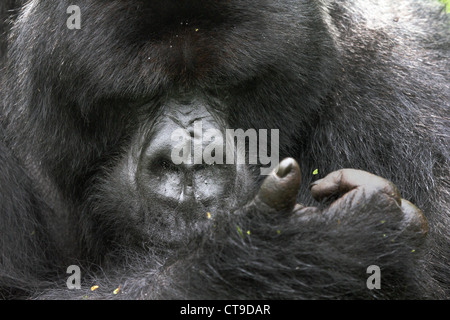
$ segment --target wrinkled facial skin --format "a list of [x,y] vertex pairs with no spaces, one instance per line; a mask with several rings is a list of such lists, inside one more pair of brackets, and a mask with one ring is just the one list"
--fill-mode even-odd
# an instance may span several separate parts
[[[185,100],[171,100],[162,106],[155,118],[140,129],[127,155],[106,179],[100,191],[104,196],[99,197],[93,212],[100,224],[111,231],[109,237],[121,237],[120,243],[147,243],[152,247],[175,248],[188,243],[212,226],[218,215],[227,214],[236,204],[237,194],[241,198],[247,182],[247,171],[244,165],[208,163],[203,159],[200,163],[196,163],[194,157],[196,146],[200,146],[200,152],[204,152],[211,142],[205,136],[206,131],[215,130],[225,133],[226,126],[223,120],[215,113],[213,109],[200,101]],[[181,141],[176,132],[186,135],[183,139],[189,139],[191,151],[190,163],[185,161],[177,165],[173,160],[172,155]],[[111,216],[111,212],[116,212],[117,217]],[[201,122],[201,133],[197,130]],[[223,146],[225,151],[225,139],[223,139]],[[118,241],[111,238],[112,243]]]

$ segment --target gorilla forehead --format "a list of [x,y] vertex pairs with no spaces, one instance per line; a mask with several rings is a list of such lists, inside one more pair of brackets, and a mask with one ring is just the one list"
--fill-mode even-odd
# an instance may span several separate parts
[[[224,102],[217,99],[207,92],[196,90],[189,91],[167,90],[163,96],[149,99],[125,100],[116,104],[112,103],[112,112],[118,111],[121,115],[126,112],[139,118],[140,127],[140,131],[149,133],[158,131],[154,128],[158,125],[171,123],[179,128],[185,129],[189,130],[196,121],[203,121],[208,127],[208,123],[214,123],[214,128],[220,128],[225,129],[227,126],[227,118],[226,113],[228,110],[227,106]],[[148,134],[144,134],[148,139]],[[107,108],[104,112],[108,112]]]
[[[22,30],[17,27],[14,35],[29,45],[28,49],[36,61],[24,61],[32,69],[42,66],[39,71],[49,83],[61,82],[59,94],[70,96],[84,92],[88,100],[99,96],[126,95],[150,96],[174,86],[211,88],[224,85],[231,86],[252,78],[271,68],[281,69],[280,74],[296,69],[303,64],[307,68],[309,53],[302,57],[302,52],[309,52],[311,47],[318,47],[310,43],[319,40],[321,31],[318,27],[315,37],[307,37],[301,32],[290,34],[285,32],[294,21],[300,29],[309,27],[301,25],[308,19],[299,19],[300,16],[319,14],[312,10],[302,10],[302,1],[295,5],[280,5],[280,1],[254,1],[253,5],[247,1],[129,1],[110,1],[106,10],[102,1],[92,1],[80,0],[77,4],[81,9],[83,25],[81,30],[68,30],[65,24],[67,6],[67,1],[31,1],[19,27],[41,23],[41,28]],[[53,92],[59,91],[53,86]]]
[[227,125],[223,115],[223,110],[217,110],[217,106],[213,106],[211,102],[205,102],[193,97],[182,97],[184,98],[171,99],[162,105],[158,110],[156,116],[149,122],[144,125],[140,132],[147,132],[138,138],[142,147],[147,148],[147,152],[155,153],[155,149],[162,149],[167,152],[180,142],[172,141],[172,136],[177,133],[179,129],[183,129],[187,139],[197,140],[202,141],[202,144],[208,144],[210,141],[203,141],[203,135],[206,130],[213,129],[223,133],[227,129]]
[[159,123],[170,120],[180,127],[185,129],[190,128],[195,121],[205,120],[207,123],[211,121],[215,122],[211,113],[210,108],[207,108],[204,103],[196,99],[186,99],[182,100],[170,100],[163,108],[158,116],[155,121]]

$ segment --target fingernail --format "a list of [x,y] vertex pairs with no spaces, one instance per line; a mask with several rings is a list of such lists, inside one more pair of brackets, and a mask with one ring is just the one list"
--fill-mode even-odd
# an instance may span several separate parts
[[294,162],[289,159],[285,159],[278,165],[277,172],[277,176],[281,178],[283,178],[287,176],[291,171],[292,169],[293,163]]

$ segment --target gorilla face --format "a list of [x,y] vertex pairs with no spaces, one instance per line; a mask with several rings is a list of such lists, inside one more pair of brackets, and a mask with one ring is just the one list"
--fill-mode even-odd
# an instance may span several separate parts
[[[97,226],[104,226],[115,236],[107,241],[131,245],[146,243],[152,247],[175,248],[186,244],[198,237],[215,223],[217,215],[228,214],[237,206],[237,194],[241,200],[245,199],[243,191],[250,187],[248,171],[244,165],[226,164],[225,154],[226,146],[224,137],[226,126],[224,121],[212,106],[200,101],[189,98],[170,100],[161,107],[151,121],[147,121],[140,127],[131,143],[132,146],[104,180],[100,187],[100,196],[94,197],[92,213]],[[111,212],[116,212],[118,216],[111,216]],[[208,161],[209,156],[214,162]]]

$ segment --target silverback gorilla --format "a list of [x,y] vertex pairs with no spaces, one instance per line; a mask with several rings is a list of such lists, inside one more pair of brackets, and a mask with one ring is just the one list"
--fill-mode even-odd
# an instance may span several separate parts
[[[443,7],[435,0],[246,0],[114,0],[110,1],[88,0],[33,0],[25,2],[1,1],[1,31],[0,252],[0,294],[1,298],[78,299],[357,299],[450,298],[449,81],[449,23]],[[269,132],[266,154],[278,154],[280,161],[268,176],[260,175],[265,164],[260,153],[257,163],[174,161],[173,154],[179,143],[172,134],[179,131],[181,139],[216,160],[225,159],[225,149],[250,160],[252,152],[206,134],[230,130]],[[68,288],[68,266],[80,266],[81,288]],[[70,5],[79,7],[80,28],[69,28]]]

